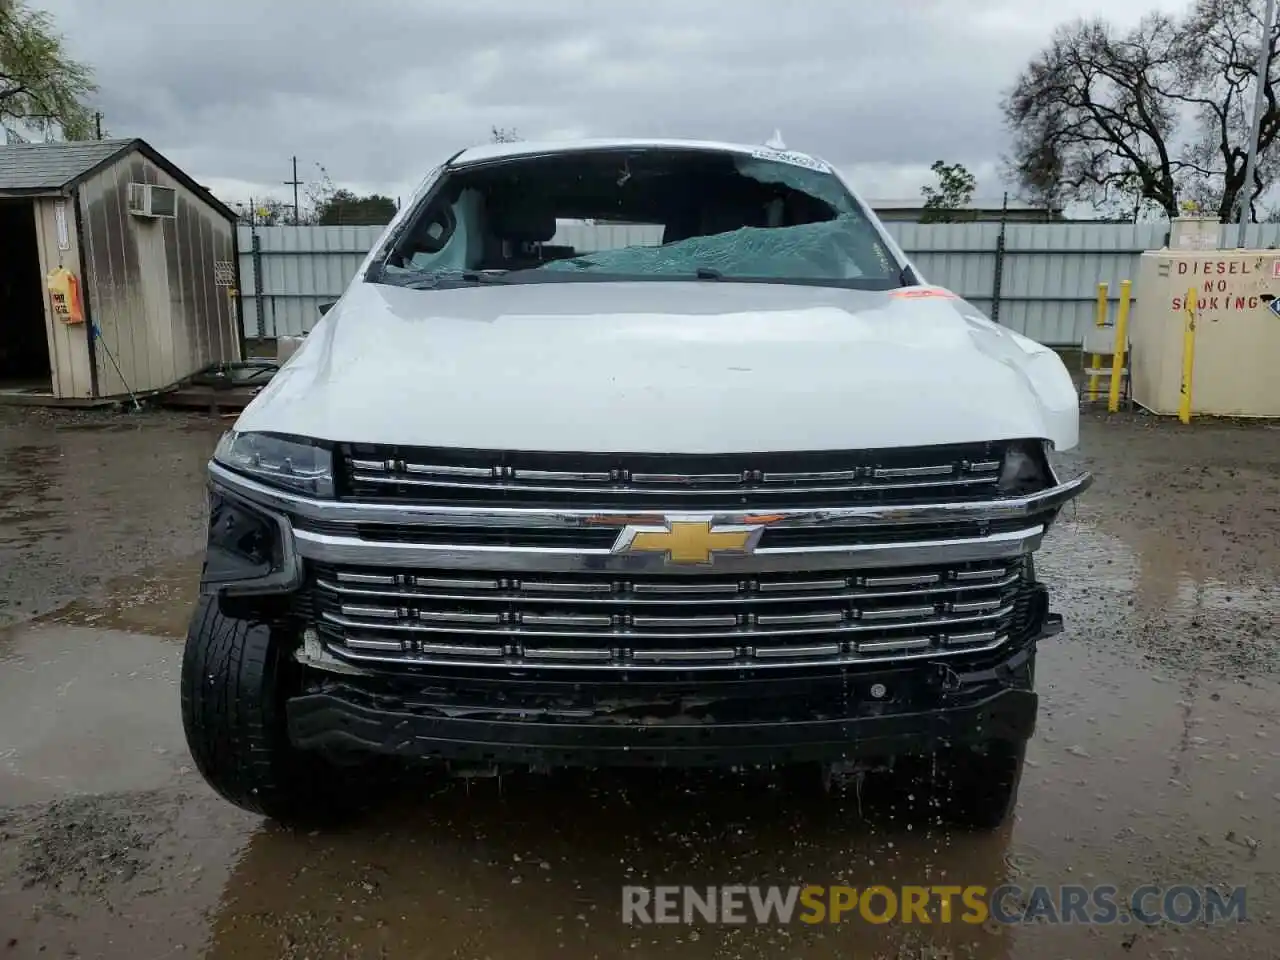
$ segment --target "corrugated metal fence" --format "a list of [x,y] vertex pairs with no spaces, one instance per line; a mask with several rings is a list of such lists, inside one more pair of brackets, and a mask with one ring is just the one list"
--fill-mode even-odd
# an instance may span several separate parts
[[[1162,246],[1168,229],[1166,224],[1010,224],[1005,227],[1003,245],[999,223],[947,224],[890,223],[886,226],[931,282],[948,287],[978,305],[999,322],[1038,341],[1053,345],[1076,345],[1092,321],[1098,282],[1107,282],[1114,299],[1121,280],[1135,278],[1139,253]],[[254,231],[242,225],[239,238],[245,336],[271,338],[310,329],[319,316],[318,305],[340,295],[383,230],[379,227],[261,227]],[[630,230],[626,243],[658,242],[644,227],[565,227],[556,240],[572,243],[580,250],[621,245],[617,237],[599,231]],[[1253,247],[1280,246],[1280,223],[1250,226],[1246,245]]]
[[310,329],[319,318],[318,305],[337,298],[356,274],[364,258],[385,228],[374,226],[284,226],[251,228],[243,224],[239,229],[241,312],[246,337],[274,338],[280,335],[295,335]]

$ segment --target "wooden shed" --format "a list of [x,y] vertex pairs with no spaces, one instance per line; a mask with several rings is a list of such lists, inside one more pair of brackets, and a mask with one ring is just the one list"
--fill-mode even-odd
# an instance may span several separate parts
[[83,403],[160,391],[213,364],[241,360],[243,338],[235,300],[237,264],[235,214],[146,142],[135,139],[0,145],[0,399]]

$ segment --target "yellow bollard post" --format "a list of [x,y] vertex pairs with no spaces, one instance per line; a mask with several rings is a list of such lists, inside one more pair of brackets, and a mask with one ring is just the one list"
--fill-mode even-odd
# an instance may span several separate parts
[[1191,417],[1192,395],[1192,382],[1194,362],[1197,304],[1198,295],[1196,289],[1193,287],[1188,290],[1186,302],[1184,306],[1186,317],[1184,323],[1183,356],[1179,418],[1182,423],[1189,424]]
[[[1106,326],[1108,310],[1108,284],[1104,282],[1098,284],[1098,292],[1095,316],[1095,326],[1099,328]],[[1088,389],[1088,397],[1091,401],[1099,399],[1099,374],[1091,373],[1089,378]],[[1098,370],[1102,359],[1097,353],[1091,355],[1089,367],[1093,370]]]
[[1130,301],[1131,281],[1125,279],[1121,284],[1112,359],[1112,368],[1109,387],[1108,411],[1113,413],[1119,410],[1120,391],[1122,373],[1128,361],[1127,355],[1127,326],[1130,309]]

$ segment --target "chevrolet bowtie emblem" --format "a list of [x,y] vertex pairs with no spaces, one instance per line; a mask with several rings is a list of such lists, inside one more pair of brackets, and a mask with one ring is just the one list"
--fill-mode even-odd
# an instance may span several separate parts
[[613,554],[665,553],[667,562],[679,564],[708,564],[717,554],[746,555],[754,551],[764,530],[763,525],[717,525],[706,519],[669,517],[663,525],[628,525],[620,533],[612,549]]

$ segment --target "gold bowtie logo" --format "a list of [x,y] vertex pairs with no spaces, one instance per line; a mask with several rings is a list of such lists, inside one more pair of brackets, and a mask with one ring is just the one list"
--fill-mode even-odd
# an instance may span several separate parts
[[764,529],[763,525],[716,525],[707,520],[672,518],[663,525],[629,525],[621,531],[611,551],[616,554],[665,553],[667,562],[677,564],[708,564],[719,554],[747,555],[754,551]]

